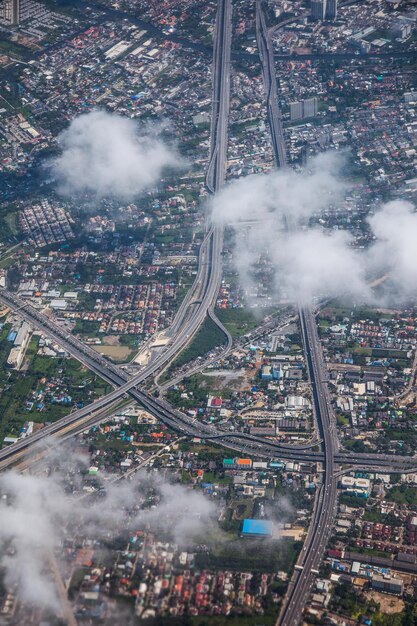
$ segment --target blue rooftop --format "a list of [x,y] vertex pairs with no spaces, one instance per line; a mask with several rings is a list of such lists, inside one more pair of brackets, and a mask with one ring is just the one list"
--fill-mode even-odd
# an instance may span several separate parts
[[243,521],[242,534],[243,535],[272,536],[273,532],[273,524],[271,521],[254,519],[246,519]]

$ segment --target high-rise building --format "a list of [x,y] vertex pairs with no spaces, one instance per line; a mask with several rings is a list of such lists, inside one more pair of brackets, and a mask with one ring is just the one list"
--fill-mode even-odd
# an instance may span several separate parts
[[317,115],[318,109],[318,99],[315,97],[311,98],[310,98],[303,101],[303,117],[306,118],[313,117]]
[[333,20],[337,18],[338,0],[327,0],[326,13],[326,19]]
[[311,10],[311,18],[314,20],[324,20],[326,16],[326,4],[327,4],[326,0],[311,0],[310,6]]
[[405,20],[400,19],[393,23],[392,32],[396,38],[402,40],[407,39],[411,35],[412,31],[412,27],[411,23]]
[[412,103],[417,102],[417,91],[410,91],[412,92],[408,92],[404,93],[404,102],[407,103]]
[[310,118],[316,116],[318,111],[318,99],[315,97],[314,97],[301,101],[299,101],[290,103],[290,117],[291,121],[295,121],[306,118]]
[[5,24],[10,25],[19,25],[20,21],[20,0],[0,0],[0,21]]
[[303,118],[303,102],[301,101],[297,101],[299,102],[294,102],[290,103],[290,117],[291,121],[295,121]]
[[0,0],[0,24],[8,26],[18,26],[25,22],[41,20],[50,13],[50,12],[45,4],[36,0]]

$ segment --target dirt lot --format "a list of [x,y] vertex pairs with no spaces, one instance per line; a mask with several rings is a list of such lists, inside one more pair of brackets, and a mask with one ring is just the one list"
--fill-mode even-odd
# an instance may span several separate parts
[[119,345],[119,336],[115,335],[107,335],[103,337],[103,344],[110,346],[115,346]]
[[404,604],[403,600],[392,595],[382,593],[375,591],[371,591],[366,595],[371,599],[380,604],[380,611],[385,614],[391,614],[400,613],[404,608]]
[[220,371],[212,371],[204,372],[203,376],[210,379],[210,390],[221,392],[224,388],[228,388],[234,391],[246,391],[251,389],[252,383],[251,379],[253,375],[251,370],[242,370],[238,371],[230,371],[226,370]]
[[127,346],[112,346],[96,345],[98,346],[93,346],[99,353],[109,357],[115,360],[122,361],[126,360],[131,353],[131,349]]

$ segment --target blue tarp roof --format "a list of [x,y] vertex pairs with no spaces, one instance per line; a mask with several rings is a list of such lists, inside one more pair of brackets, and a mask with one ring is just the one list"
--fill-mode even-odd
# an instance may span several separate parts
[[264,520],[250,519],[246,519],[243,521],[242,534],[258,535],[263,536],[269,536],[273,534],[273,523],[270,521]]

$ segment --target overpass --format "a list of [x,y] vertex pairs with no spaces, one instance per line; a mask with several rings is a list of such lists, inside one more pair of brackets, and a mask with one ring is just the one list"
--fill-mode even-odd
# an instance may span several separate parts
[[[129,378],[128,374],[111,364],[94,350],[65,331],[61,327],[28,304],[23,302],[13,294],[1,289],[0,300],[15,310],[33,326],[58,343],[74,357],[115,387],[114,391],[100,398],[93,403],[74,412],[31,435],[0,451],[0,469],[5,469],[18,460],[47,436],[68,436],[103,420],[102,410],[112,405],[126,394],[136,401],[168,427],[183,435],[211,440],[239,452],[249,453],[262,458],[274,458],[311,463],[322,462],[324,458],[322,451],[317,450],[317,444],[313,442],[297,445],[285,444],[253,435],[238,432],[222,431],[210,425],[202,423],[170,406],[166,401],[157,398],[138,388],[137,377]],[[402,457],[366,454],[358,454],[354,456],[346,452],[339,452],[336,456],[336,462],[371,470],[405,472],[417,469],[417,459]]]
[[[214,311],[215,302],[221,284],[222,272],[221,254],[223,245],[223,228],[209,225],[200,249],[197,275],[192,287],[178,310],[168,336],[170,340],[166,349],[148,364],[146,368],[129,379],[116,367],[95,351],[84,345],[64,329],[12,293],[4,289],[0,289],[0,301],[14,310],[18,310],[21,315],[56,341],[72,355],[117,388],[108,395],[101,398],[92,405],[39,432],[39,439],[57,432],[62,427],[69,431],[72,423],[76,427],[78,418],[84,420],[94,411],[102,409],[127,393],[134,394],[137,386],[161,370],[188,344],[208,315],[226,335],[228,349],[232,340],[230,334],[217,318]],[[232,0],[218,0],[218,4],[213,53],[213,74],[212,95],[213,107],[209,162],[206,179],[207,188],[212,195],[220,190],[224,183],[225,177],[227,153],[227,137],[230,91],[230,64],[232,25]],[[10,448],[10,452],[24,446],[21,441]],[[33,436],[29,436],[28,443],[33,441]]]

